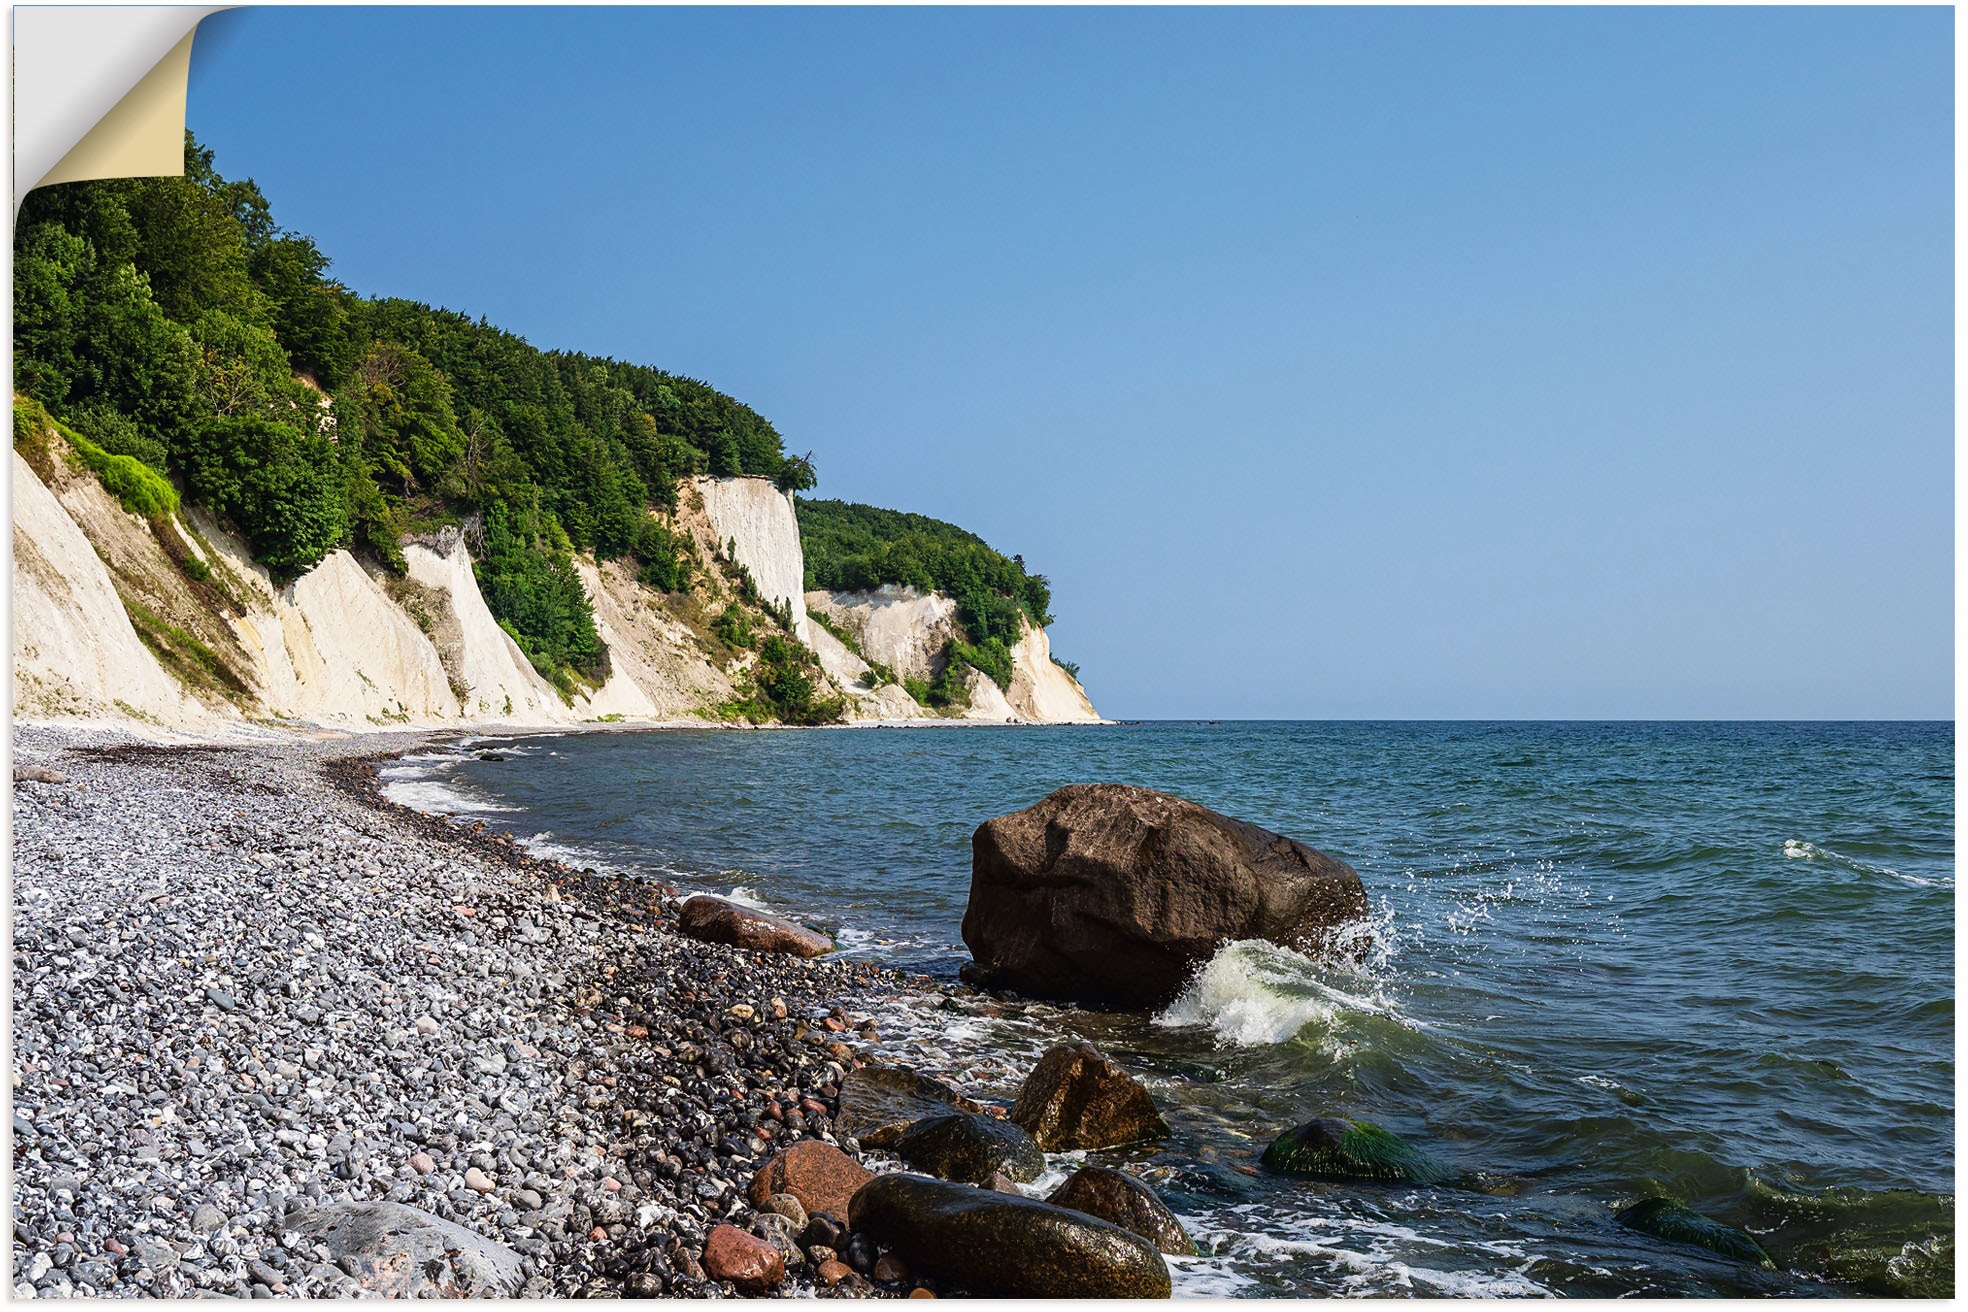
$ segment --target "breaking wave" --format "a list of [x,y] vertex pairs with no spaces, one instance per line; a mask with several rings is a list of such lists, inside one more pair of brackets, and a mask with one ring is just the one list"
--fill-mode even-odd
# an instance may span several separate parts
[[1304,955],[1263,939],[1228,942],[1197,972],[1183,992],[1154,1021],[1161,1027],[1199,1026],[1208,1028],[1220,1042],[1238,1046],[1258,1046],[1286,1042],[1311,1026],[1332,1030],[1347,1016],[1365,1014],[1388,1016],[1409,1025],[1379,993],[1372,976],[1344,975],[1348,988],[1329,982],[1332,973]]

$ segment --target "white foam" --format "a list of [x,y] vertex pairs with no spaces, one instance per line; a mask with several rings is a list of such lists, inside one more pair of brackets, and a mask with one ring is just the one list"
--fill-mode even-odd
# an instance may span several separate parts
[[[1188,1297],[1246,1293],[1257,1281],[1246,1272],[1285,1263],[1310,1262],[1324,1268],[1346,1295],[1405,1293],[1427,1296],[1490,1297],[1552,1296],[1552,1292],[1526,1275],[1536,1259],[1508,1245],[1483,1246],[1513,1264],[1501,1270],[1448,1270],[1413,1263],[1420,1252],[1449,1252],[1456,1245],[1400,1224],[1359,1217],[1288,1216],[1246,1203],[1209,1218],[1181,1217],[1205,1254],[1197,1259],[1169,1259],[1178,1292]],[[1265,1227],[1288,1227],[1286,1234]]]
[[1327,970],[1303,955],[1268,941],[1252,939],[1228,942],[1197,972],[1183,993],[1153,1021],[1163,1027],[1205,1026],[1222,1042],[1246,1047],[1283,1043],[1313,1025],[1330,1030],[1346,1013],[1367,1013],[1396,1016],[1390,1004],[1370,994],[1340,988],[1327,981]]
[[1821,861],[1862,873],[1886,876],[1912,886],[1921,887],[1954,887],[1954,880],[1950,877],[1931,878],[1905,873],[1885,866],[1873,865],[1802,840],[1788,839],[1783,844],[1782,854],[1785,859],[1815,861]]
[[381,790],[386,798],[398,804],[431,814],[443,815],[509,812],[520,809],[492,802],[469,793],[451,782],[426,776],[410,775],[407,771],[405,776],[386,780]]
[[521,841],[523,846],[533,856],[579,869],[593,869],[605,873],[612,873],[611,868],[596,853],[573,845],[560,843],[551,831],[543,831]]

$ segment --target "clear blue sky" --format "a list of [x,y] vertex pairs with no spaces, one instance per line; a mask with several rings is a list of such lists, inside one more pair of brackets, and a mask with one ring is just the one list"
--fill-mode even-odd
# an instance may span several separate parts
[[1952,717],[1952,14],[1944,9],[740,10],[266,8],[209,19],[195,44],[188,119],[227,175],[256,177],[284,225],[316,237],[350,287],[479,313],[534,342],[645,362],[704,378],[767,414],[795,451],[815,450],[824,495],[928,513],[971,528],[1052,578],[1057,652],[1077,661],[1101,710],[1120,717]]

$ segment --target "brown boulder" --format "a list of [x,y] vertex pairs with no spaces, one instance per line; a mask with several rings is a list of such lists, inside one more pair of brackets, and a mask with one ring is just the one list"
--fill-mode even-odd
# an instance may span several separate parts
[[728,945],[747,950],[811,958],[833,951],[834,943],[825,936],[786,919],[701,893],[684,901],[676,926],[683,934],[703,941]]
[[1050,1203],[1102,1219],[1149,1239],[1166,1255],[1195,1256],[1195,1244],[1180,1221],[1151,1187],[1130,1175],[1106,1167],[1086,1166],[1067,1179],[1046,1199]]
[[700,1262],[709,1278],[730,1282],[742,1292],[757,1293],[771,1289],[783,1281],[785,1274],[784,1258],[772,1243],[728,1224],[721,1224],[711,1229]]
[[943,1083],[902,1066],[867,1066],[849,1071],[840,1082],[835,1129],[869,1147],[892,1148],[910,1125],[926,1118],[956,1111],[978,1115],[984,1108]]
[[1194,970],[1227,941],[1258,938],[1310,953],[1364,950],[1358,933],[1339,934],[1363,921],[1369,906],[1358,874],[1347,864],[1292,840],[1168,794],[1124,784],[1065,786],[1030,808],[986,821],[973,835],[973,876],[962,932],[982,978],[1040,996],[1136,1008],[1159,1007],[1175,999]]
[[809,1215],[824,1212],[845,1216],[851,1196],[874,1175],[834,1145],[811,1139],[793,1145],[769,1158],[755,1173],[749,1187],[749,1199],[755,1210],[770,1210],[774,1195],[790,1194]]
[[1031,1134],[1045,1152],[1113,1147],[1166,1136],[1170,1130],[1145,1087],[1103,1055],[1090,1042],[1063,1042],[1046,1051],[1025,1082],[1008,1119]]
[[1171,1290],[1169,1271],[1159,1252],[1145,1238],[1099,1219],[1042,1202],[912,1174],[880,1175],[855,1195],[849,1219],[853,1229],[889,1246],[913,1270],[974,1296],[1021,1298],[1167,1298]]

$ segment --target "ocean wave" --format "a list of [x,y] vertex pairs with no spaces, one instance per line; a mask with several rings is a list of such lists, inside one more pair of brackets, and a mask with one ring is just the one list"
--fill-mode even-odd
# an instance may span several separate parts
[[385,772],[381,793],[385,798],[400,805],[435,815],[477,814],[513,812],[521,809],[497,803],[469,791],[452,781],[436,777],[426,772],[403,771],[390,778],[391,772]]
[[841,925],[834,934],[838,953],[882,959],[900,956],[918,956],[924,952],[947,953],[956,950],[945,936],[902,933],[887,935],[849,925]]
[[1374,994],[1369,976],[1348,977],[1369,985],[1367,990],[1342,989],[1327,981],[1327,971],[1306,956],[1266,940],[1236,940],[1223,946],[1196,974],[1175,1001],[1153,1019],[1156,1025],[1168,1028],[1199,1025],[1212,1031],[1220,1041],[1238,1046],[1259,1046],[1287,1042],[1311,1025],[1330,1029],[1350,1013],[1386,1016],[1413,1028],[1386,1000]]
[[602,873],[614,873],[606,861],[593,851],[559,841],[553,831],[542,831],[520,841],[528,853],[540,859],[554,861],[578,869],[592,869]]
[[1950,876],[1928,877],[1907,873],[1885,866],[1871,864],[1803,840],[1789,839],[1783,843],[1782,854],[1785,859],[1794,860],[1820,861],[1864,874],[1885,876],[1915,887],[1954,887],[1954,879]]
[[[1536,1260],[1508,1245],[1488,1246],[1488,1252],[1510,1264],[1500,1269],[1449,1269],[1415,1262],[1422,1254],[1447,1254],[1458,1246],[1399,1224],[1352,1217],[1293,1216],[1238,1207],[1210,1218],[1181,1217],[1204,1253],[1195,1259],[1169,1259],[1176,1295],[1188,1297],[1233,1296],[1258,1292],[1262,1275],[1282,1264],[1305,1261],[1323,1267],[1336,1292],[1351,1295],[1401,1294],[1441,1297],[1551,1297],[1555,1292],[1525,1274]],[[1288,1233],[1275,1232],[1282,1222]]]

